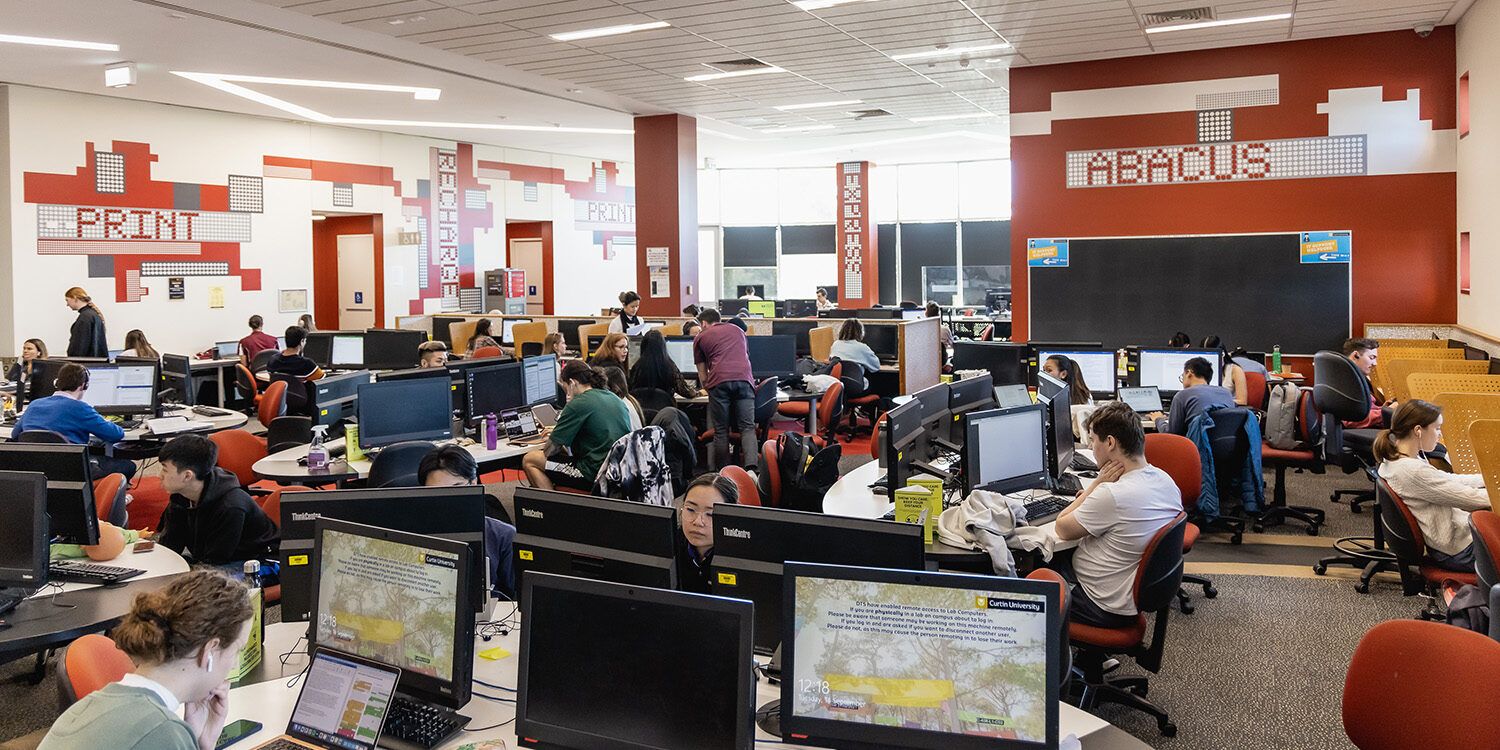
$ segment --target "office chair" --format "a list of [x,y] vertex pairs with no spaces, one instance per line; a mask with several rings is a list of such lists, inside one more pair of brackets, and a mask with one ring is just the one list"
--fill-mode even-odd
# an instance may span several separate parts
[[91,693],[111,683],[119,681],[124,675],[134,670],[135,666],[130,657],[118,648],[109,637],[94,632],[82,636],[67,646],[61,658],[57,660],[59,699],[60,708],[64,710]]
[[[1201,489],[1201,459],[1196,445],[1186,437],[1168,433],[1152,433],[1145,436],[1145,454],[1148,463],[1167,473],[1178,487],[1184,511],[1191,517],[1195,514]],[[1183,582],[1202,586],[1205,598],[1216,598],[1218,592],[1209,579],[1201,576],[1183,574]],[[1183,554],[1190,553],[1201,532],[1196,524],[1188,522],[1184,531]],[[1179,608],[1185,614],[1192,614],[1195,610],[1183,586],[1177,593]]]
[[[1146,677],[1108,677],[1104,664],[1114,654],[1130,656],[1142,667],[1154,674],[1160,670],[1170,609],[1182,582],[1183,564],[1182,549],[1187,518],[1185,513],[1180,513],[1155,534],[1142,554],[1132,592],[1138,613],[1135,622],[1125,628],[1106,628],[1069,622],[1069,641],[1078,649],[1075,659],[1075,674],[1081,673],[1082,684],[1077,706],[1088,712],[1102,702],[1113,702],[1148,713],[1156,718],[1160,734],[1168,737],[1175,736],[1176,728],[1165,710],[1149,702],[1143,697],[1149,689]],[[1143,643],[1147,628],[1146,613],[1153,613],[1154,627],[1150,644]]]
[[1261,532],[1268,527],[1284,524],[1288,518],[1295,518],[1306,524],[1306,533],[1315,537],[1327,519],[1324,510],[1306,506],[1287,506],[1286,475],[1288,468],[1304,469],[1316,474],[1324,474],[1324,464],[1315,451],[1310,426],[1317,423],[1319,416],[1313,405],[1310,389],[1301,389],[1297,405],[1296,426],[1297,448],[1281,449],[1264,442],[1262,446],[1262,466],[1274,469],[1274,485],[1271,502],[1253,522],[1253,531]]
[[1437,566],[1430,558],[1421,529],[1416,519],[1400,496],[1382,478],[1377,480],[1378,517],[1384,529],[1385,539],[1396,560],[1396,568],[1401,577],[1404,596],[1422,595],[1428,602],[1419,614],[1420,619],[1441,620],[1445,617],[1437,604],[1444,584],[1451,581],[1463,584],[1477,584],[1476,573],[1451,571]]
[[[811,436],[817,444],[821,445],[834,442],[838,418],[843,409],[843,382],[832,383],[821,395],[818,404],[817,416],[819,433]],[[778,405],[776,410],[779,415],[800,420],[805,425],[812,408],[809,401],[789,401]]]
[[657,413],[663,409],[676,406],[675,396],[672,392],[657,388],[637,388],[629,391],[630,395],[636,399],[643,413],[643,420],[645,424],[651,424]]
[[272,421],[267,430],[265,437],[268,454],[278,452],[301,445],[309,445],[312,440],[312,418],[304,416],[289,416],[278,417]]
[[1247,406],[1257,412],[1264,411],[1267,399],[1268,392],[1266,376],[1260,373],[1246,370],[1244,373],[1247,391]]
[[[97,518],[123,528],[125,520],[125,509],[124,498],[126,486],[126,479],[124,475],[119,473],[111,473],[93,482],[93,489]],[[114,517],[117,505],[119,506],[119,518]]]
[[872,426],[880,410],[881,395],[868,392],[866,371],[863,365],[855,362],[845,362],[835,359],[831,374],[840,380],[843,386],[845,410],[848,414],[847,436],[851,440],[857,436],[860,407],[869,407],[868,413]]
[[10,442],[50,444],[69,444],[68,439],[55,431],[39,429],[32,429],[21,433],[12,435]]
[[770,439],[762,443],[761,457],[758,480],[759,494],[762,504],[771,507],[781,507],[781,492],[780,455],[776,440]]
[[759,489],[755,479],[742,467],[730,465],[721,469],[718,473],[734,482],[739,491],[738,504],[760,506]]
[[433,443],[426,441],[403,441],[383,448],[375,457],[365,483],[367,488],[402,487],[416,487],[421,485],[417,472],[421,459],[435,447]]
[[1360,750],[1409,750],[1413,748],[1463,748],[1476,750],[1500,748],[1500,711],[1495,711],[1495,696],[1500,695],[1500,643],[1477,633],[1440,623],[1395,619],[1376,625],[1362,637],[1351,659],[1342,696],[1342,722],[1348,738]]
[[[1204,531],[1220,530],[1230,533],[1230,544],[1240,544],[1246,527],[1247,510],[1243,506],[1241,490],[1237,490],[1243,475],[1243,468],[1251,452],[1260,450],[1261,445],[1251,445],[1246,434],[1246,422],[1255,417],[1246,407],[1214,409],[1211,414],[1214,425],[1208,433],[1214,465],[1214,480],[1219,496],[1219,516],[1209,521],[1200,515],[1194,518]],[[1233,516],[1225,512],[1231,502],[1237,507]]]
[[246,404],[253,408],[258,406],[261,400],[261,392],[258,380],[252,371],[243,364],[235,364],[236,374],[236,384],[240,391],[245,394]]
[[[1051,581],[1059,586],[1059,630],[1057,634],[1059,643],[1066,643],[1068,637],[1070,593],[1066,580],[1054,570],[1042,567],[1034,570],[1025,577],[1030,580]],[[1060,696],[1067,696],[1072,673],[1072,650],[1062,646],[1059,673]]]
[[[1373,483],[1370,490],[1336,490],[1329,498],[1336,502],[1342,495],[1354,495],[1350,509],[1360,513],[1360,504],[1374,500],[1375,460],[1371,451],[1376,430],[1345,429],[1342,422],[1362,420],[1369,414],[1371,402],[1369,383],[1353,364],[1339,352],[1325,350],[1315,354],[1313,400],[1316,411],[1322,414],[1323,441],[1321,458],[1324,464],[1338,466],[1347,474],[1362,471]],[[1323,575],[1329,565],[1346,565],[1364,569],[1354,589],[1360,593],[1368,592],[1371,579],[1378,571],[1396,571],[1396,557],[1383,548],[1381,525],[1378,512],[1372,520],[1373,531],[1370,537],[1342,537],[1334,542],[1334,548],[1339,554],[1322,559],[1312,567],[1316,574]]]
[[499,347],[485,346],[477,349],[469,355],[469,359],[478,359],[499,358],[503,357],[503,352]]
[[269,428],[270,424],[278,417],[286,413],[288,382],[284,380],[274,380],[262,391],[260,400],[257,406],[257,417],[261,424]]
[[234,474],[241,487],[249,488],[259,480],[253,469],[254,463],[268,455],[267,444],[261,439],[244,430],[225,430],[208,435],[209,439],[218,447],[217,466]]
[[[1500,583],[1500,516],[1492,511],[1476,511],[1470,514],[1469,521],[1473,539],[1473,547],[1476,565],[1477,584],[1481,590],[1488,590]],[[1492,620],[1500,613],[1492,608]]]
[[252,373],[259,373],[267,370],[270,362],[279,352],[275,348],[260,351],[249,361],[249,368]]

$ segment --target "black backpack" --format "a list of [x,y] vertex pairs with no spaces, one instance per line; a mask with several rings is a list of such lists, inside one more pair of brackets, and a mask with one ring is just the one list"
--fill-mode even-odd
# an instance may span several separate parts
[[781,494],[780,507],[796,510],[815,512],[823,512],[823,497],[839,479],[839,462],[842,456],[842,447],[837,443],[820,449],[805,435],[797,433],[784,433],[777,438],[779,460],[777,468],[762,467],[761,480],[763,495],[769,496],[768,473],[773,470],[778,471],[781,479]]

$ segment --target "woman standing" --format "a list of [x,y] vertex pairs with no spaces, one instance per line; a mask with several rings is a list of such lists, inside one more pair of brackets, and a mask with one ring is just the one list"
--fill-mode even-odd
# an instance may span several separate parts
[[622,307],[620,314],[610,322],[608,333],[628,334],[632,328],[639,326],[642,322],[638,314],[641,303],[640,295],[633,291],[621,292],[618,298]]
[[104,320],[101,312],[84,289],[75,286],[65,291],[65,300],[68,307],[79,314],[71,327],[67,353],[67,357],[83,357],[108,358],[108,350]]

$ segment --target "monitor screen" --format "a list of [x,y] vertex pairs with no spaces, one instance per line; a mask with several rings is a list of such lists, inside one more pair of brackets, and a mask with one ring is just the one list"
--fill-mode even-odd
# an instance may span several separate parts
[[278,336],[277,339],[277,350],[282,351],[286,349],[286,340],[285,336]]
[[1039,389],[1039,402],[1046,406],[1047,416],[1045,424],[1049,446],[1047,451],[1048,471],[1051,476],[1058,478],[1071,466],[1075,450],[1075,444],[1069,399],[1066,391],[1045,395]]
[[224,341],[216,343],[216,354],[219,359],[230,359],[238,356],[239,349],[239,345],[238,341]]
[[513,319],[511,318],[501,319],[501,343],[508,346],[515,344],[513,330],[516,325],[530,323],[530,319],[519,318]]
[[879,325],[865,324],[864,329],[864,342],[881,360],[895,360],[898,356],[898,342],[897,327],[893,325]]
[[326,649],[317,649],[291,716],[288,733],[323,747],[336,747],[345,750],[374,750],[400,676],[400,670],[381,663],[355,658]]
[[[306,336],[302,354],[324,368],[333,366],[332,353],[332,347],[334,334],[330,332],[318,331],[320,332],[309,332]],[[286,349],[283,344],[282,349]]]
[[1180,378],[1186,361],[1196,357],[1202,357],[1210,363],[1213,375],[1208,382],[1218,385],[1221,368],[1220,358],[1222,354],[1217,350],[1165,349],[1143,349],[1139,351],[1138,376],[1134,383],[1139,386],[1154,386],[1165,392],[1175,392],[1183,389]]
[[912,394],[912,399],[920,404],[921,422],[926,425],[945,419],[949,416],[950,394],[950,385],[946,383],[940,383],[916,392]]
[[955,341],[952,365],[955,371],[976,369],[989,370],[996,384],[1026,383],[1029,366],[1029,350],[1027,345],[1007,342]]
[[811,351],[810,344],[809,332],[820,325],[815,321],[803,321],[779,320],[772,323],[771,333],[775,335],[790,335],[795,337],[795,348],[797,356],[810,356]]
[[747,302],[746,309],[752,315],[767,318],[775,317],[775,301],[771,300],[753,300]]
[[718,309],[724,317],[734,316],[747,310],[748,301],[739,299],[720,299],[718,302]]
[[451,398],[449,384],[437,379],[418,379],[358,385],[356,408],[358,418],[360,448],[367,450],[409,440],[445,440],[452,437]]
[[526,745],[652,749],[751,750],[754,739],[752,716],[755,680],[750,638],[752,618],[751,604],[744,601],[541,574],[528,577],[522,589],[522,625],[515,730]]
[[984,576],[844,568],[828,565],[788,564],[785,607],[799,615],[785,619],[781,709],[782,733],[806,744],[828,747],[985,748],[996,750],[1040,749],[1058,746],[1059,665],[1061,660],[1059,590],[1052,582]]
[[685,377],[696,379],[697,375],[696,364],[694,359],[693,346],[694,339],[690,337],[668,337],[666,341],[666,350],[669,357]]
[[49,556],[47,504],[48,500],[48,485],[46,475],[38,471],[0,471],[0,517],[6,520],[0,524],[0,588],[17,587],[29,590],[40,587],[46,580]]
[[356,417],[356,405],[359,387],[371,382],[369,371],[357,371],[349,373],[327,376],[312,382],[314,393],[314,420],[317,425],[331,426],[342,420]]
[[363,334],[362,366],[372,369],[398,369],[414,367],[419,363],[419,354],[418,347],[427,340],[427,333],[417,330],[389,329],[375,329],[371,328]]
[[363,334],[347,335],[341,335],[332,336],[330,364],[335,367],[354,367],[361,366],[364,362],[365,357],[364,346],[364,338]]
[[1039,371],[1048,357],[1055,355],[1067,357],[1076,363],[1091,393],[1115,393],[1118,374],[1117,363],[1117,352],[1109,350],[1074,350],[1070,351],[1053,349],[1037,351],[1037,366]]
[[1023,384],[1012,384],[1008,385],[995,386],[994,391],[996,402],[1000,408],[1009,408],[1031,404],[1032,400],[1027,387]]
[[796,356],[795,351],[795,336],[746,336],[747,350],[752,366],[753,377],[760,379],[768,377],[778,377],[791,374],[795,367]]
[[883,464],[887,471],[888,492],[903,487],[910,475],[912,461],[921,458],[916,451],[909,450],[923,434],[921,417],[922,405],[913,400],[892,408],[886,415]]
[[472,369],[466,372],[468,406],[466,417],[471,421],[482,419],[492,413],[497,415],[505,411],[525,406],[525,387],[522,362],[506,362],[502,364]]
[[0,444],[0,471],[41,472],[47,479],[47,499],[48,533],[54,542],[87,545],[99,544],[97,509],[95,505],[88,447],[83,445],[4,442]]
[[524,397],[527,406],[547,402],[554,402],[557,397],[559,370],[556,354],[545,355],[526,358],[522,362]]
[[1124,387],[1119,389],[1119,399],[1135,411],[1139,413],[1150,413],[1162,410],[1162,401],[1159,389],[1153,386],[1145,387]]
[[118,365],[95,365],[89,367],[89,384],[83,395],[83,400],[93,406],[99,413],[119,415],[155,414],[159,384],[158,368],[153,365]]
[[1012,492],[1044,485],[1047,476],[1044,417],[1043,405],[1029,404],[1022,406],[968,413],[965,419],[966,437],[964,441],[964,474],[969,490],[981,489],[999,492]]
[[913,310],[902,310],[902,318],[907,321],[918,320],[927,317],[926,311],[921,309],[917,309]]

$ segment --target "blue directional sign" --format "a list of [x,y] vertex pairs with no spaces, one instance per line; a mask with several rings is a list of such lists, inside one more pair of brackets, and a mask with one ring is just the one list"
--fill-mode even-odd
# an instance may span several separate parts
[[1352,231],[1322,231],[1320,232],[1303,232],[1300,237],[1300,259],[1302,264],[1319,263],[1350,263],[1352,255]]
[[1028,239],[1028,267],[1067,267],[1069,263],[1069,239]]

